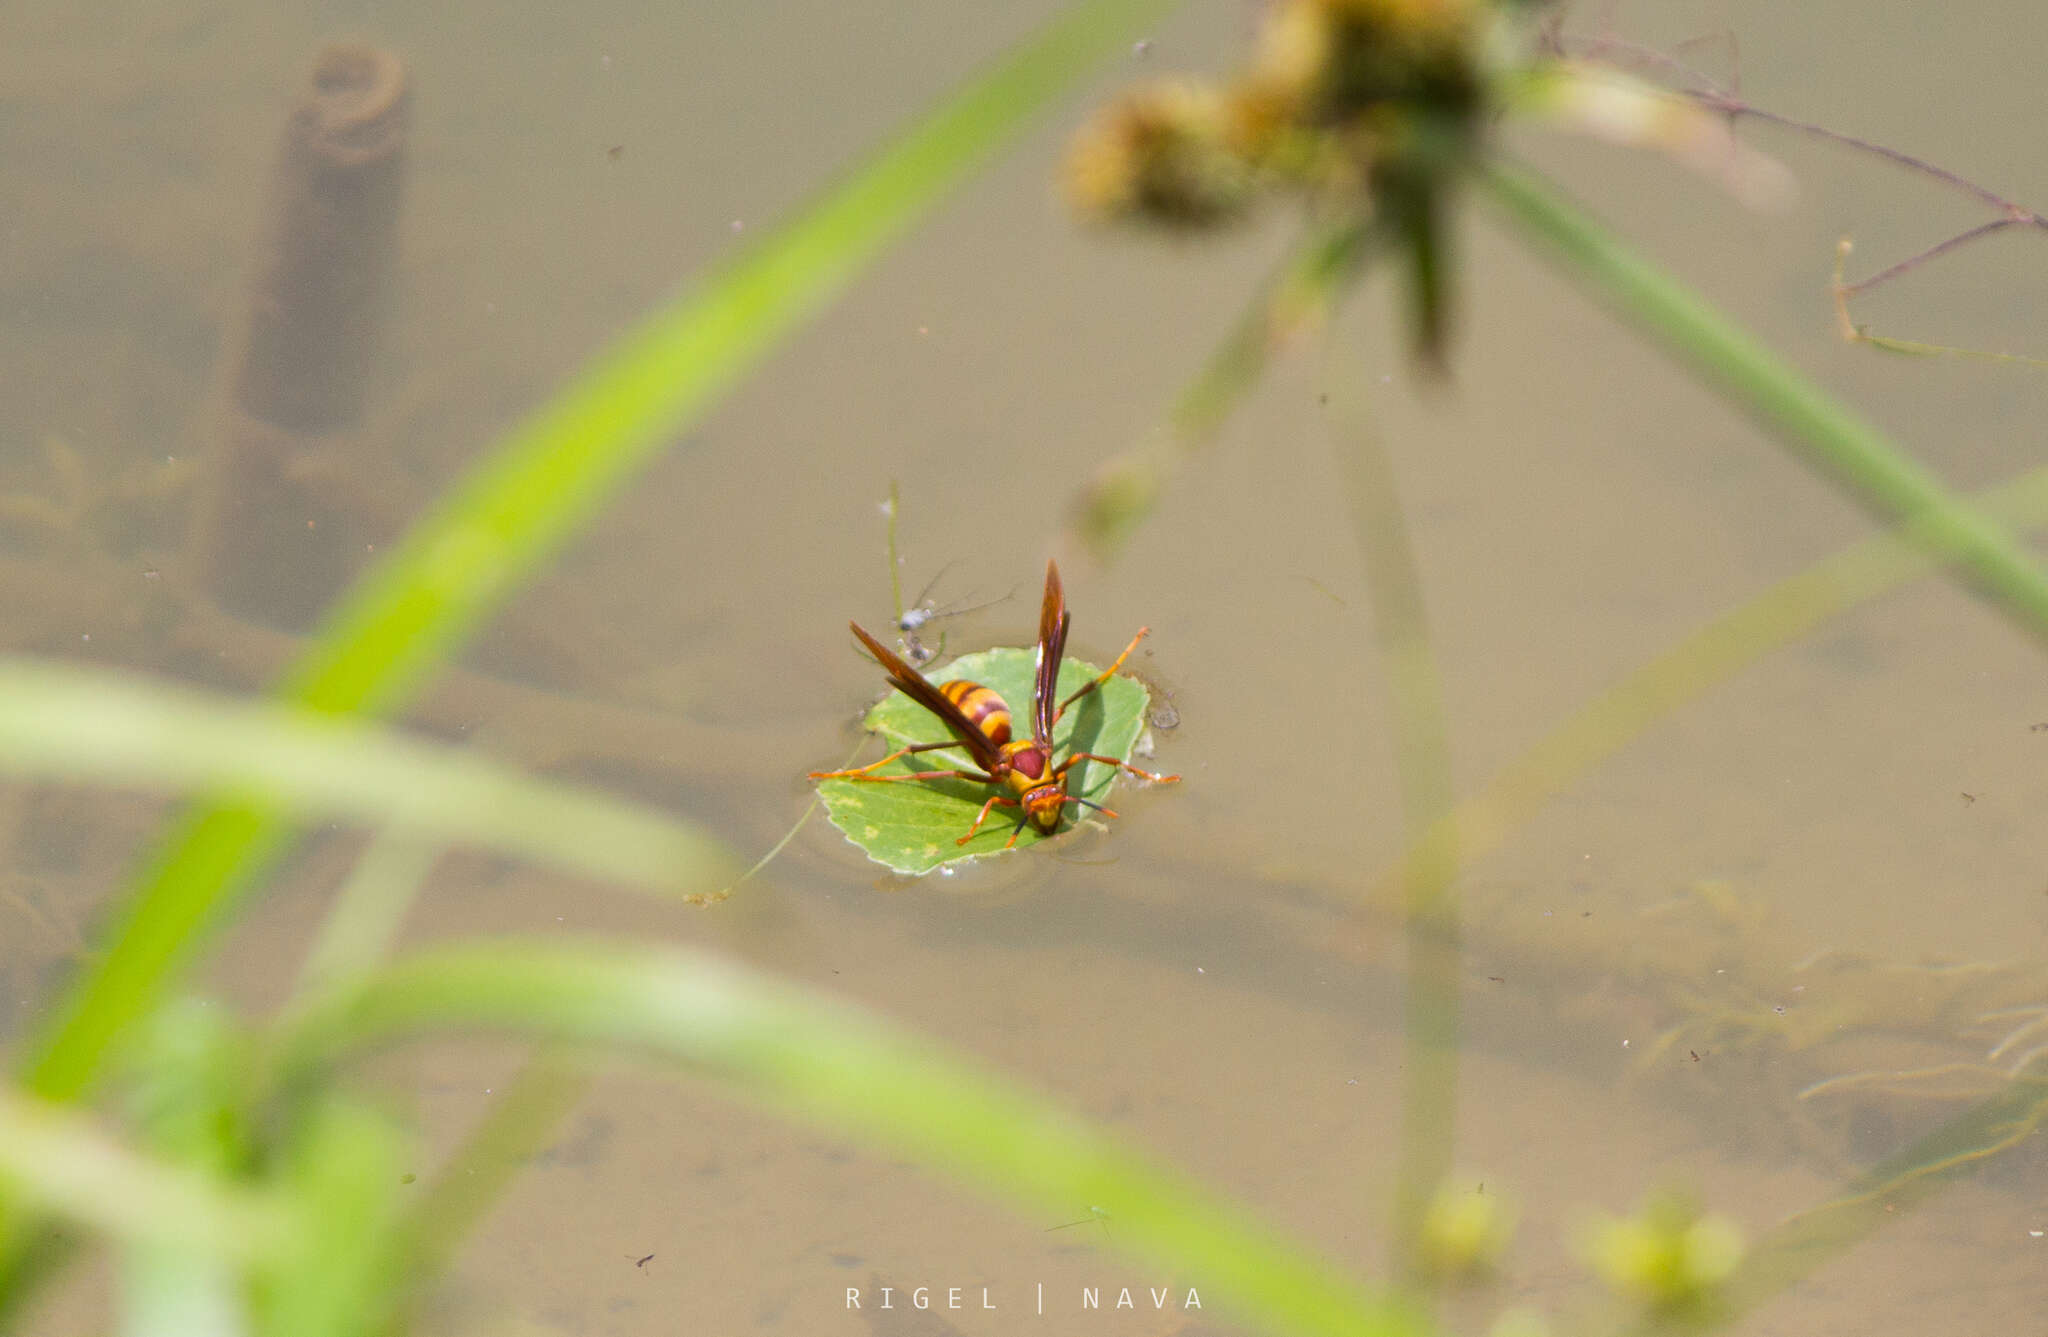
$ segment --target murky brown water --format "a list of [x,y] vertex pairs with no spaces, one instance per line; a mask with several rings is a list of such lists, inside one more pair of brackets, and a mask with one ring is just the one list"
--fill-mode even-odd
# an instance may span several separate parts
[[[1285,361],[1111,571],[1065,551],[1076,653],[1100,660],[1149,622],[1141,673],[1170,689],[1183,723],[1157,741],[1181,787],[1132,799],[1113,835],[918,886],[886,883],[820,822],[730,904],[689,914],[469,858],[443,864],[415,934],[582,927],[706,942],[854,998],[1019,1076],[1373,1274],[1381,1268],[1400,1062],[1396,940],[1348,907],[1403,839],[1369,609],[1319,392],[1337,375],[1367,386],[1415,534],[1461,787],[1470,791],[1588,697],[1710,617],[1866,532],[1860,515],[1478,218],[1468,229],[1456,381],[1417,386],[1378,288],[1346,314],[1332,347]],[[6,643],[253,685],[290,643],[175,610],[182,522],[218,412],[207,397],[240,318],[277,127],[322,40],[365,35],[405,55],[414,81],[411,169],[394,306],[346,486],[409,509],[679,279],[773,221],[1030,23],[1019,7],[726,7],[650,20],[628,5],[496,13],[490,38],[398,8],[135,5],[26,19],[0,56],[1,144],[15,184],[0,253],[0,489],[52,502],[3,529]],[[2038,650],[1951,588],[1923,583],[1850,616],[1687,707],[1574,788],[1471,872],[1473,968],[1459,1163],[1520,1200],[1523,1228],[1497,1294],[1570,1317],[1593,1302],[1568,1236],[1583,1213],[1681,1182],[1758,1233],[1956,1106],[1917,1092],[1796,1093],[1826,1076],[1988,1051],[2028,977],[1986,991],[1883,964],[2039,958],[2048,921],[2048,738]],[[743,851],[765,850],[804,806],[803,770],[839,758],[880,679],[840,630],[890,613],[878,501],[899,478],[910,588],[951,562],[940,596],[1023,594],[947,627],[956,650],[1026,637],[1036,579],[1080,479],[1147,430],[1286,240],[1281,225],[1208,249],[1086,234],[1069,223],[1048,183],[1077,103],[944,209],[662,463],[483,641],[469,663],[520,691],[464,679],[433,716],[500,753],[601,778],[706,818]],[[774,1122],[703,1090],[626,1074],[607,1078],[470,1249],[434,1321],[441,1331],[821,1333],[1176,1331],[1166,1315],[1077,1313],[1078,1287],[1202,1286],[1119,1260],[1112,1222],[1024,1219],[835,1137]],[[1853,231],[1863,272],[1981,218],[1963,204],[1845,151],[1759,130],[1800,176],[1803,201],[1785,217],[1753,218],[1662,161],[1531,135],[1517,141],[1626,231],[1961,486],[1987,486],[2037,462],[2042,373],[2007,366],[1888,358],[1833,341],[1825,287],[1837,236]],[[1664,44],[1733,24],[1745,92],[1760,104],[1914,150],[2034,206],[2048,201],[2036,136],[2040,16],[2016,5],[1949,14],[1891,6],[1626,6],[1625,31]],[[2008,1331],[2046,1303],[2039,1208],[2006,1162],[1842,1258],[1745,1325],[1754,1332]],[[17,1028],[151,831],[157,804],[8,789],[1,974]],[[2015,236],[1954,258],[1858,309],[1881,333],[2048,355],[2035,239]],[[331,840],[302,858],[225,954],[219,987],[254,1002],[276,997],[351,848]],[[454,1137],[511,1068],[509,1053],[445,1046],[399,1064],[437,1146]],[[1248,22],[1233,3],[1164,26],[1132,68],[1216,67]],[[988,1288],[996,1311],[848,1313],[846,1287]],[[1777,1007],[1824,1020],[1794,1042],[1769,1038]]]

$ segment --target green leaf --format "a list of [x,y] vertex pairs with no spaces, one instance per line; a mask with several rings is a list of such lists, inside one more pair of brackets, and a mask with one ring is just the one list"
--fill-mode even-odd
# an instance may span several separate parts
[[[830,820],[871,858],[900,873],[919,875],[953,862],[1001,852],[1016,826],[1017,809],[997,808],[970,843],[956,843],[970,829],[982,805],[999,790],[967,780],[880,782],[828,778],[818,784]],[[1119,675],[1074,703],[1053,727],[1056,759],[1081,750],[1128,760],[1142,735],[1149,692],[1137,680]],[[1010,707],[1014,736],[1029,737],[1035,650],[1002,648],[960,657],[931,678],[936,683],[965,678],[995,690]],[[865,716],[864,727],[883,736],[890,749],[951,738],[937,717],[894,690]],[[1069,793],[1104,805],[1118,768],[1084,760],[1069,773]],[[963,750],[954,748],[899,758],[872,773],[886,775],[974,766]],[[1058,687],[1062,699],[1099,674],[1099,667],[1069,658],[1063,662]],[[1027,824],[1015,843],[1020,849],[1046,838]],[[1063,833],[1077,819],[1070,815],[1060,828]],[[1069,814],[1090,815],[1074,804]]]

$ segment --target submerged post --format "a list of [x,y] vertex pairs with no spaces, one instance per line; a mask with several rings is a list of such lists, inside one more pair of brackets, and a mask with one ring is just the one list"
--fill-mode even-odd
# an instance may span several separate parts
[[359,424],[393,266],[409,124],[409,78],[398,56],[366,45],[335,45],[322,50],[288,123],[271,184],[271,200],[247,315],[231,364],[195,545],[205,581],[222,603],[237,613],[283,627],[300,627],[354,574],[369,537],[351,497],[346,435]]

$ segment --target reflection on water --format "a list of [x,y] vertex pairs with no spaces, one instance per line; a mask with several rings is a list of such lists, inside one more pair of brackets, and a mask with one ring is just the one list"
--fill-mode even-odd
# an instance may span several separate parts
[[[2048,853],[2036,654],[1960,596],[1930,584],[1859,613],[1666,721],[1471,871],[1460,1165],[1514,1190],[1525,1222],[1497,1292],[1568,1312],[1589,1293],[1567,1240],[1576,1214],[1679,1181],[1757,1234],[1990,1092],[2048,1045],[2040,890]],[[587,928],[702,940],[855,998],[1024,1078],[1378,1275],[1400,1071],[1399,935],[1352,907],[1402,843],[1363,587],[1306,359],[1285,363],[1112,572],[1066,560],[1078,656],[1104,663],[1130,625],[1154,628],[1133,664],[1172,689],[1157,764],[1185,781],[1119,805],[1119,824],[935,884],[886,884],[820,823],[735,900],[709,914],[648,907],[473,858],[443,865],[414,932]],[[1222,249],[1152,248],[1072,231],[1049,201],[1053,137],[1000,166],[747,388],[535,589],[421,710],[426,726],[537,766],[625,785],[709,819],[742,849],[763,850],[793,820],[875,683],[842,635],[847,611],[888,608],[889,573],[874,506],[900,478],[906,546],[954,592],[1028,587],[1093,463],[1141,434],[1222,331],[1283,238],[1280,227]],[[412,71],[412,182],[398,229],[390,321],[340,473],[305,485],[398,526],[506,424],[644,306],[733,245],[733,218],[773,218],[1013,33],[932,5],[879,19],[828,6],[649,15],[629,6],[521,11],[488,47],[423,11],[374,36]],[[221,411],[210,397],[251,288],[276,129],[320,44],[362,17],[327,9],[184,12],[172,5],[113,24],[46,14],[0,55],[21,202],[0,255],[0,598],[9,649],[91,657],[253,689],[289,660],[302,618],[226,610],[189,544]],[[1855,515],[1489,232],[1473,230],[1455,381],[1417,389],[1377,294],[1338,327],[1336,368],[1365,376],[1418,546],[1464,792],[1589,696],[1708,617],[1862,533]],[[862,1332],[842,1293],[868,1283],[999,1288],[1008,1308],[932,1317],[963,1333],[1052,1332],[1021,1298],[1033,1289],[1192,1284],[1124,1261],[1111,1233],[1018,1217],[853,1144],[625,1072],[606,1079],[469,1250],[434,1322],[448,1330]],[[1899,183],[1812,147],[1776,142],[1810,201],[1788,219],[1755,220],[1651,165],[1576,146],[1529,146],[1636,237],[1963,484],[2031,465],[2037,384],[2000,369],[1927,369],[1821,343],[1836,233],[1927,232]],[[1745,89],[1993,176],[2032,161],[2028,10],[2003,6],[1905,42],[1866,6],[1738,15]],[[1920,1206],[1771,1311],[1802,1331],[2005,1324],[2043,1304],[2029,1173],[2001,1171]],[[6,1034],[18,1034],[153,832],[159,803],[9,788],[0,807]],[[354,848],[324,836],[226,952],[213,987],[253,1003],[274,997]],[[512,1058],[452,1045],[393,1064],[438,1149],[482,1110]],[[1986,330],[2043,304],[2012,253],[1966,259],[1896,324]],[[1240,40],[1228,6],[1162,28],[1142,59],[1197,65]],[[1970,68],[1968,96],[1878,101]],[[948,623],[949,653],[980,647],[981,616]]]

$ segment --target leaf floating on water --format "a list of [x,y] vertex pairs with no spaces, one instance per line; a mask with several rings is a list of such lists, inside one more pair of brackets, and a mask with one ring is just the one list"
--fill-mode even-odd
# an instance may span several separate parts
[[[964,846],[955,843],[972,825],[979,808],[998,790],[966,780],[881,783],[842,779],[822,780],[817,788],[832,823],[875,861],[900,873],[920,875],[950,863],[1001,852],[1015,826],[1019,809],[997,807],[974,839]],[[1079,750],[1129,760],[1143,732],[1149,691],[1135,679],[1118,675],[1074,703],[1054,727],[1055,761]],[[928,675],[935,683],[964,678],[992,688],[1009,704],[1016,736],[1029,737],[1035,650],[1004,648],[967,655]],[[894,690],[863,719],[864,727],[883,736],[889,750],[908,744],[941,741],[951,737],[936,717]],[[1083,761],[1069,773],[1068,793],[1105,805],[1117,769],[1099,762]],[[914,771],[974,768],[964,751],[958,748],[899,757],[874,774],[906,774]],[[1062,663],[1058,688],[1061,700],[1100,673],[1099,667],[1069,658]],[[1046,838],[1027,824],[1015,843],[1021,849]],[[1070,805],[1061,833],[1089,811]]]

